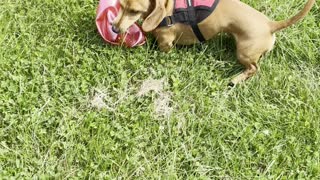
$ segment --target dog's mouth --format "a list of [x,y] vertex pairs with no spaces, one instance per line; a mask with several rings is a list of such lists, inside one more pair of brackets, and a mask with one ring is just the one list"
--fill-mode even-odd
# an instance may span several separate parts
[[124,34],[128,33],[130,28],[131,28],[132,24],[131,26],[128,26],[130,27],[126,29],[122,28],[119,28],[121,27],[114,24],[112,24],[112,28],[111,28],[114,33],[117,34]]

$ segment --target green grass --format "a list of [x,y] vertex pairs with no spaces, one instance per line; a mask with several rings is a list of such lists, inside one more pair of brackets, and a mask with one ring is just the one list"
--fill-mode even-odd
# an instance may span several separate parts
[[[40,178],[114,178],[133,179],[137,178],[192,179],[250,179],[254,178],[271,179],[283,178],[296,179],[320,179],[320,173],[320,38],[320,23],[319,2],[302,22],[277,34],[277,42],[274,50],[260,61],[261,69],[257,75],[243,84],[231,89],[226,86],[232,77],[243,69],[235,60],[235,47],[233,39],[225,35],[221,35],[205,44],[178,48],[167,54],[160,52],[150,36],[147,45],[131,49],[106,45],[97,33],[94,21],[97,1],[89,0],[32,0],[28,1],[2,0],[0,5],[0,179],[14,177],[19,179]],[[154,113],[154,101],[158,96],[154,92],[142,97],[136,95],[143,81],[150,78],[155,79],[164,78],[166,83],[165,90],[171,93],[170,106],[172,110],[170,117],[156,117]],[[278,0],[258,1],[246,0],[247,3],[274,19],[280,20],[292,15],[301,9],[306,0],[282,1]],[[102,91],[106,94],[105,101],[112,109],[98,110],[90,106],[90,101],[96,90]]]

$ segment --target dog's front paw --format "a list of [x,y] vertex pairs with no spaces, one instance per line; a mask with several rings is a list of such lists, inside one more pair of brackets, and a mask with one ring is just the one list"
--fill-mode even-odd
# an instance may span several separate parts
[[160,51],[165,52],[169,52],[171,50],[172,46],[172,41],[171,43],[161,44],[159,44],[159,47]]

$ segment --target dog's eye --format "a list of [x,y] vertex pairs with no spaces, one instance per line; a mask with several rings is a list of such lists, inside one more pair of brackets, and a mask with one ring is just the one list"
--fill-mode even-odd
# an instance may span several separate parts
[[128,13],[131,14],[138,14],[139,12],[140,11],[132,10],[128,10]]

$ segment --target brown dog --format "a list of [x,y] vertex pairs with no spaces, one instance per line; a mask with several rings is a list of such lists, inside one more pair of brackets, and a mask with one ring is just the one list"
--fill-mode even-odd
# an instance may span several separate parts
[[[280,21],[271,21],[266,16],[249,6],[237,0],[220,0],[216,8],[208,17],[198,24],[198,26],[205,40],[210,39],[220,32],[226,32],[232,34],[236,40],[237,52],[237,57],[240,63],[245,66],[245,71],[232,79],[231,83],[236,84],[247,79],[255,74],[258,68],[257,63],[261,56],[272,49],[275,42],[275,37],[274,33],[291,25],[306,16],[314,4],[316,0],[308,0],[304,8],[296,15],[288,20]],[[120,0],[121,7],[120,11],[113,24],[114,31],[124,32],[135,22],[141,18],[144,19],[142,26],[143,30],[147,32],[152,31],[157,38],[160,50],[167,52],[172,48],[173,44],[184,45],[189,45],[199,42],[191,26],[181,23],[177,23],[167,27],[157,27],[164,18],[172,15],[174,8],[174,0]]]

